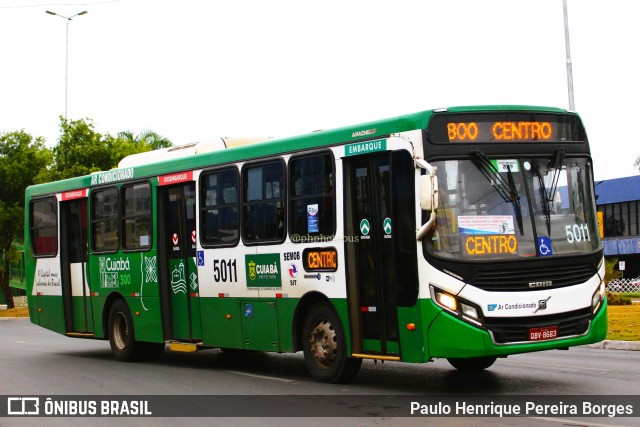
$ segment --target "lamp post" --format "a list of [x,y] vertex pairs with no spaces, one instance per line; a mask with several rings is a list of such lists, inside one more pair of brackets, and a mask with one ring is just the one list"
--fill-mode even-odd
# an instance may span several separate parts
[[67,108],[68,86],[68,67],[69,35],[69,22],[75,17],[84,15],[88,13],[87,11],[83,11],[70,16],[64,16],[54,12],[47,10],[46,13],[54,16],[58,16],[66,20],[66,43],[65,66],[65,111],[64,116],[66,121],[67,115]]
[[568,18],[567,4],[567,0],[563,0],[563,10],[564,20],[565,40],[566,60],[567,78],[568,89],[569,105],[569,110],[575,110],[573,81],[572,66],[570,48]]

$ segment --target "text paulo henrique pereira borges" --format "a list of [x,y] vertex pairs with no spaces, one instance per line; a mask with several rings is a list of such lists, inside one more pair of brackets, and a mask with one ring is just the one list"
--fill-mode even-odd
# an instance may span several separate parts
[[543,404],[527,401],[522,404],[489,403],[479,404],[472,404],[462,401],[449,404],[443,402],[424,404],[413,400],[410,404],[410,415],[455,416],[496,416],[500,417],[507,416],[562,415],[589,416],[602,416],[613,417],[634,415],[634,407],[630,404],[598,404],[586,401],[579,404],[558,402],[554,404]]

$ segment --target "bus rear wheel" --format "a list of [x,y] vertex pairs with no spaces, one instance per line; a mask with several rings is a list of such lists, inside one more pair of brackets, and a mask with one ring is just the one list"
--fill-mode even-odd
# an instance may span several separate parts
[[326,303],[316,303],[309,311],[305,318],[303,330],[303,338],[304,344],[303,349],[306,365],[311,375],[318,381],[333,383],[342,383],[350,381],[359,371],[362,360],[348,357],[346,350],[346,339],[342,325],[338,316],[330,305]]
[[490,367],[496,361],[497,357],[477,357],[473,358],[447,358],[448,362],[455,368],[461,371],[474,372],[481,371]]
[[135,342],[135,335],[132,317],[126,303],[122,300],[117,300],[112,305],[109,313],[108,326],[109,339],[112,352],[114,356],[118,361],[131,362],[139,360],[144,353],[145,348],[142,343]]

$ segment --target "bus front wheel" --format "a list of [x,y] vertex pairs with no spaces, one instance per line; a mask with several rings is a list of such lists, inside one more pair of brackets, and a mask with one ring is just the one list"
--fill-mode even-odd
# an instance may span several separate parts
[[114,356],[118,361],[129,362],[137,361],[143,353],[142,343],[136,342],[133,321],[127,305],[123,300],[117,300],[112,305],[109,313],[108,326],[109,339],[112,352]]
[[476,357],[474,358],[447,358],[448,362],[455,368],[461,371],[473,372],[476,371],[481,371],[488,368],[496,361],[496,357]]
[[346,338],[339,317],[328,303],[317,303],[310,309],[305,318],[303,330],[303,337],[304,345],[303,349],[306,365],[312,376],[317,380],[332,383],[342,383],[350,381],[359,371],[362,361],[363,360],[347,357]]

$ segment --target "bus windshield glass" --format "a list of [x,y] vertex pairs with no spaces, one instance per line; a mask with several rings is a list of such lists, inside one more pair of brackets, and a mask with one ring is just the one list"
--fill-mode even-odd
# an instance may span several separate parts
[[600,240],[597,226],[593,194],[591,164],[587,158],[565,158],[564,153],[560,151],[550,158],[517,158],[497,159],[489,158],[480,151],[474,151],[471,159],[438,161],[430,163],[437,168],[439,187],[439,207],[436,212],[436,229],[426,244],[426,250],[432,255],[441,257],[477,261],[512,259],[520,257],[537,257],[558,256],[593,252],[600,248]]

